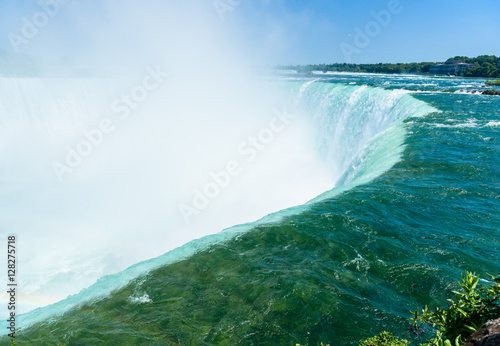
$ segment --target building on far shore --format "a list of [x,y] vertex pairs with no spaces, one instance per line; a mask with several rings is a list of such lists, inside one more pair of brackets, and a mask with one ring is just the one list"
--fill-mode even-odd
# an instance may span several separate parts
[[474,64],[468,64],[463,61],[459,60],[452,60],[447,62],[444,64],[440,64],[431,66],[429,72],[432,74],[458,75],[462,75],[464,71],[475,66]]

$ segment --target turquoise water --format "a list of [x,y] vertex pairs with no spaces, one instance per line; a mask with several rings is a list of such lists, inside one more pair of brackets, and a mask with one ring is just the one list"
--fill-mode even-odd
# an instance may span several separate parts
[[[25,330],[19,340],[36,340],[40,344],[229,344],[290,345],[296,343],[316,345],[322,342],[338,345],[356,345],[361,339],[385,330],[416,341],[407,328],[408,310],[425,305],[442,307],[463,271],[468,270],[482,275],[499,273],[500,236],[500,97],[463,93],[478,88],[484,81],[472,79],[350,74],[304,76],[284,73],[267,78],[289,97],[290,107],[309,116],[316,132],[315,144],[319,154],[329,166],[337,187],[322,194],[308,203],[270,215],[261,220],[194,242],[154,260],[145,262],[119,275],[103,278],[96,285],[65,302],[37,310],[25,316],[26,325],[56,314],[56,318]],[[81,302],[87,304],[76,310],[67,310]]]

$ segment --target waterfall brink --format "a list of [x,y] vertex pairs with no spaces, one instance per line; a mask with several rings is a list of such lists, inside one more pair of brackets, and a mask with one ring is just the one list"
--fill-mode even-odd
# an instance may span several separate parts
[[[23,315],[20,323],[27,325],[54,314],[62,313],[76,304],[106,294],[152,268],[189,256],[200,249],[264,222],[278,221],[282,216],[299,212],[318,199],[328,198],[348,188],[368,181],[381,174],[399,160],[405,134],[401,119],[425,114],[433,110],[404,91],[312,81],[273,82],[272,89],[278,89],[287,96],[277,104],[284,105],[282,109],[265,106],[258,107],[244,87],[232,96],[234,101],[221,105],[220,89],[225,89],[224,99],[231,94],[230,87],[218,85],[211,93],[205,86],[171,80],[149,93],[142,104],[127,109],[122,97],[125,86],[114,81],[94,78],[0,78],[0,157],[3,163],[0,170],[2,205],[0,213],[4,232],[19,234],[21,272],[19,278],[24,312],[70,297],[58,303]],[[286,105],[293,109],[293,114],[287,114]],[[181,102],[189,97],[192,103]]]

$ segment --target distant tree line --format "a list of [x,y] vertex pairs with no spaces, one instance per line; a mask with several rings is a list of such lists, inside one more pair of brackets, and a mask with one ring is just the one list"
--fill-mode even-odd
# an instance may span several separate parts
[[[423,62],[419,63],[389,63],[367,64],[350,64],[346,63],[326,64],[311,65],[299,66],[280,66],[279,68],[295,70],[300,73],[309,73],[313,71],[321,71],[326,73],[330,71],[341,72],[354,72],[377,73],[397,74],[406,73],[429,73],[430,66],[441,63],[429,62]],[[484,55],[476,58],[471,58],[460,56],[448,59],[447,61],[458,60],[477,65],[476,67],[466,70],[463,75],[469,77],[500,77],[500,57]]]
[[463,74],[463,76],[470,77],[495,77],[500,78],[500,57],[492,55],[484,55],[474,58],[470,58],[462,56],[458,56],[450,60],[462,60],[468,63],[475,64],[477,67],[467,69]]
[[403,73],[425,73],[429,72],[430,66],[436,63],[427,62],[423,63],[389,63],[367,64],[351,64],[345,63],[312,65],[300,66],[283,66],[282,68],[297,70],[300,73],[309,73],[312,71],[321,71],[326,73],[331,71],[340,72],[354,72],[377,73],[390,73],[394,74]]

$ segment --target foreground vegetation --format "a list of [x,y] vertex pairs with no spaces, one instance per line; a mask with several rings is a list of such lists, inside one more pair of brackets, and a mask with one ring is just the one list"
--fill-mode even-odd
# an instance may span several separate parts
[[390,333],[386,331],[382,332],[378,335],[367,339],[363,341],[358,345],[360,346],[405,346],[410,344],[411,343],[407,340],[401,339],[395,337]]
[[[279,68],[296,70],[300,73],[309,73],[313,71],[321,71],[326,73],[331,71],[340,72],[350,72],[381,73],[396,74],[405,73],[429,73],[430,66],[444,62],[423,62],[417,63],[389,63],[367,64],[350,64],[344,63],[297,66],[282,66]],[[463,75],[466,77],[496,77],[500,78],[500,58],[493,55],[483,55],[475,58],[471,58],[463,56],[457,56],[449,59],[446,61],[456,60],[460,60],[471,64],[475,64],[476,66],[465,71]]]
[[[487,322],[500,317],[500,277],[491,276],[491,285],[478,286],[480,276],[467,272],[461,276],[463,281],[459,283],[461,291],[453,291],[453,298],[448,299],[448,307],[431,310],[426,306],[419,312],[418,308],[412,313],[413,317],[409,320],[413,323],[410,329],[417,335],[428,330],[435,330],[435,336],[421,346],[459,346],[474,332]],[[407,340],[396,339],[390,333],[384,332],[378,335],[361,342],[360,346],[402,346],[410,344]]]

